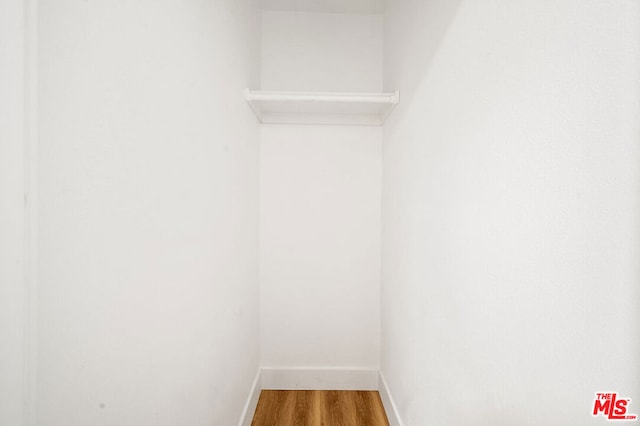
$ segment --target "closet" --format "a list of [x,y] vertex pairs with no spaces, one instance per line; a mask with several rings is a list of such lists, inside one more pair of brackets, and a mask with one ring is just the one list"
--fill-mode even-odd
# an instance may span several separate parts
[[308,10],[262,10],[261,87],[247,89],[245,96],[260,122],[260,306],[262,386],[266,389],[377,389],[379,367],[381,188],[381,160],[382,124],[399,100],[398,91],[383,91],[383,19],[380,13],[341,13],[346,9],[336,4],[331,13]]
[[607,419],[593,406],[599,392],[630,399],[627,415],[640,413],[639,349],[640,193],[640,1],[630,0],[4,0],[0,2],[0,426],[225,426],[250,424],[261,389],[378,390],[391,425],[598,425]]

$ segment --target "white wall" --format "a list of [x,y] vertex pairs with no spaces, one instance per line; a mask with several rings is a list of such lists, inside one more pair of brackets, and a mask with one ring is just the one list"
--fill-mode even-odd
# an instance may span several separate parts
[[[262,127],[260,147],[260,200],[261,362],[264,367],[289,368],[378,368],[379,358],[380,174],[382,129],[378,127],[268,125]],[[378,15],[351,15],[284,12],[262,12],[262,89],[313,91],[380,91],[382,87],[382,17]]]
[[325,13],[351,13],[355,14],[382,13],[384,10],[385,0],[260,0],[261,8],[267,10],[290,11],[318,12]]
[[382,130],[378,127],[290,126],[263,126],[261,131],[260,188],[261,363],[267,367],[352,367],[377,369],[379,361],[380,164]]
[[25,259],[25,221],[24,200],[25,182],[24,159],[25,145],[24,122],[25,91],[24,55],[25,43],[24,20],[25,12],[22,0],[0,1],[0,424],[21,426],[22,422],[23,396],[25,389],[23,364],[25,357],[24,351],[25,289],[24,267]]
[[640,3],[632,0],[462,1],[425,1],[388,2],[385,30],[385,89],[401,89],[403,100],[385,126],[383,168],[382,369],[405,425],[569,425],[604,424],[604,418],[591,418],[594,394],[607,389],[632,399],[630,413],[640,413],[640,296],[640,44]]
[[383,40],[382,15],[368,14],[369,15],[262,11],[262,61],[261,88],[265,90],[377,92],[382,89],[382,46]]
[[242,98],[243,87],[259,84],[259,13],[248,1],[226,0],[200,2],[43,0],[39,2],[40,233],[38,425],[229,425],[237,423],[258,365],[258,128],[255,118]]

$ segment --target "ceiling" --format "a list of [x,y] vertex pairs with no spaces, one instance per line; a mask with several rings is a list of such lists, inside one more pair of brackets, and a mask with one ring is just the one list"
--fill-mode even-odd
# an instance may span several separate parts
[[293,11],[335,13],[358,13],[362,14],[381,13],[384,11],[385,0],[261,0],[262,8],[266,10]]

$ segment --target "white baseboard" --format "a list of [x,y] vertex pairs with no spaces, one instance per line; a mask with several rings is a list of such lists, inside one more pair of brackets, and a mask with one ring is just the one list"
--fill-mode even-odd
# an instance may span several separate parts
[[400,416],[389,389],[386,381],[381,371],[379,374],[379,391],[382,402],[390,424],[390,426],[404,426]]
[[378,369],[340,368],[331,367],[323,368],[301,368],[263,367],[261,377],[262,389],[291,390],[378,390]]
[[262,390],[261,381],[261,370],[259,367],[254,378],[251,389],[246,402],[244,406],[242,414],[239,422],[239,426],[250,426],[257,406],[261,390]]

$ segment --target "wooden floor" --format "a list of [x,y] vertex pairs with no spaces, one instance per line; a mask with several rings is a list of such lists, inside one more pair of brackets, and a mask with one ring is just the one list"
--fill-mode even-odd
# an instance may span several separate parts
[[324,391],[310,390],[298,391],[262,390],[253,420],[252,426],[384,426],[389,425],[378,391]]

